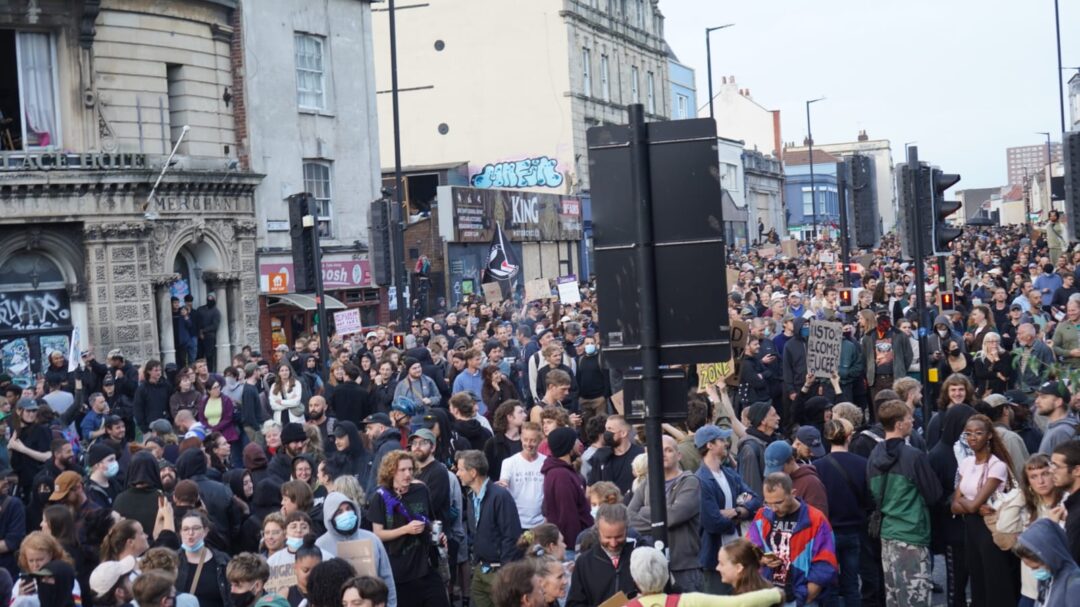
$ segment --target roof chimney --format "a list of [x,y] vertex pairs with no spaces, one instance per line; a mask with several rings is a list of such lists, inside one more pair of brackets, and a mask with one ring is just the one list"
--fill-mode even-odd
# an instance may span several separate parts
[[864,142],[869,140],[868,136],[865,130],[860,130],[857,140],[860,142]]
[[727,79],[726,77],[722,77],[722,84],[727,84]]
[[813,141],[811,138],[804,138],[803,146],[807,146],[812,145]]

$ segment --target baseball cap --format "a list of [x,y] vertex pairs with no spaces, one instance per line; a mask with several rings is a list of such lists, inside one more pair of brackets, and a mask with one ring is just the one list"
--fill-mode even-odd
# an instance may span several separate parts
[[1067,402],[1071,400],[1071,393],[1062,381],[1049,381],[1042,384],[1036,391],[1037,393],[1058,396]]
[[811,455],[815,458],[824,457],[825,451],[821,438],[820,432],[813,426],[801,426],[794,437],[801,443],[811,448]]
[[115,381],[113,377],[109,376],[106,376],[103,381],[102,384],[104,386],[110,386],[115,385]]
[[785,441],[776,441],[769,444],[764,453],[765,468],[764,475],[782,471],[785,464],[791,459],[793,452],[791,445]]
[[39,408],[38,404],[35,399],[27,398],[22,398],[17,401],[17,408],[30,411],[35,411]]
[[694,434],[694,439],[695,447],[699,449],[711,442],[718,439],[724,439],[729,438],[732,434],[732,430],[727,428],[722,428],[712,424],[708,424],[698,429]]
[[125,576],[135,570],[136,561],[134,555],[129,555],[118,561],[105,561],[99,564],[92,572],[89,579],[91,589],[98,597],[103,597]]
[[420,428],[415,431],[408,437],[410,441],[414,438],[420,438],[429,442],[433,445],[438,444],[434,434],[430,429],[424,428]]
[[76,472],[68,470],[58,475],[54,482],[54,489],[48,501],[57,501],[63,499],[75,488],[81,485],[82,479],[80,475]]
[[1005,405],[1009,402],[1007,397],[1001,394],[990,394],[982,398],[984,402],[992,407],[996,408]]
[[378,412],[369,415],[363,419],[361,423],[365,425],[374,423],[381,424],[385,426],[391,426],[393,425],[388,415],[385,413]]
[[116,359],[114,358],[124,359],[123,355],[122,350],[118,349],[113,349],[108,352],[107,359]]
[[1010,305],[1010,311],[1014,310],[1018,310],[1022,311],[1023,307],[1019,304],[1015,303]]
[[173,425],[167,420],[163,419],[159,419],[152,422],[149,427],[151,431],[160,434],[169,434],[173,432]]
[[1030,406],[1032,403],[1030,396],[1020,390],[1010,390],[1005,392],[1005,396],[1012,404],[1020,406]]
[[369,332],[365,335],[365,339],[377,339],[378,336],[376,332],[372,331],[370,332]]
[[332,433],[334,437],[341,438],[350,436],[349,435],[348,429],[339,424],[334,426],[335,427]]

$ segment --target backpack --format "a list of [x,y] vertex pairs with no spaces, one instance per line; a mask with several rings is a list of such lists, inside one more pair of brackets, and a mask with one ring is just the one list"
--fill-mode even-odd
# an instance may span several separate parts
[[[679,594],[667,594],[664,603],[664,607],[677,607],[679,603],[681,595]],[[651,603],[647,606],[643,604],[639,598],[631,599],[627,604],[626,607],[661,607],[656,603]]]

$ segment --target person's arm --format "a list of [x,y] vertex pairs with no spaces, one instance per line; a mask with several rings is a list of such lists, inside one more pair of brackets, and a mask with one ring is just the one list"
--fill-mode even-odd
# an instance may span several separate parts
[[823,588],[833,585],[838,575],[839,569],[835,554],[836,552],[833,532],[827,520],[823,518],[817,528],[813,544],[814,553],[811,558],[810,568],[807,573],[807,593],[806,602],[812,602],[818,597]]
[[145,390],[136,388],[134,397],[133,406],[135,421],[137,426],[141,429],[144,434],[149,432],[149,424],[150,420],[147,420]]
[[27,533],[26,528],[25,507],[19,500],[10,500],[7,505],[8,519],[7,531],[0,543],[0,554],[9,553],[17,551]]
[[700,521],[701,529],[707,533],[718,534],[730,533],[733,527],[731,518],[723,514],[730,509],[721,509],[716,493],[709,488],[700,487],[699,494]]
[[9,439],[8,448],[11,451],[15,451],[23,454],[38,462],[44,462],[51,458],[51,451],[37,451],[27,446],[16,434]]
[[689,475],[676,485],[674,499],[667,505],[667,524],[669,528],[690,521],[695,517],[699,516],[701,504],[701,488],[700,481],[695,475]]
[[642,483],[640,486],[632,491],[630,500],[627,509],[630,527],[641,533],[647,532],[651,525],[650,512],[650,508],[644,504],[645,495],[649,490],[648,483]]

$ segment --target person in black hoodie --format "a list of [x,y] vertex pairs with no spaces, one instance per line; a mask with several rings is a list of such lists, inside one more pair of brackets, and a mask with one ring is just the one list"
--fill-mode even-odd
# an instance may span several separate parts
[[[222,538],[233,538],[238,533],[242,520],[242,513],[232,498],[232,491],[221,482],[210,480],[207,476],[207,466],[205,454],[199,449],[193,447],[183,452],[177,460],[177,475],[180,480],[192,480],[198,487],[200,497],[210,519]],[[227,545],[221,549],[228,549]]]
[[954,448],[963,433],[968,419],[977,413],[975,409],[967,404],[954,404],[944,412],[940,439],[929,451],[930,466],[941,485],[943,498],[936,504],[931,504],[931,553],[945,555],[948,596],[947,601],[950,606],[966,605],[966,588],[968,584],[968,568],[965,558],[964,524],[962,518],[951,516],[950,505],[955,488],[958,460]]
[[169,401],[172,390],[169,384],[163,377],[163,371],[160,361],[150,360],[145,364],[143,372],[145,378],[140,383],[135,392],[133,405],[136,423],[143,434],[149,433],[151,422],[158,419],[169,419]]
[[476,405],[472,395],[467,392],[460,392],[450,397],[450,413],[453,419],[451,428],[461,437],[468,441],[471,449],[482,450],[487,441],[492,438],[492,434],[478,419],[476,413]]
[[346,379],[335,387],[328,401],[331,414],[341,422],[347,421],[358,424],[371,413],[371,406],[370,395],[357,381],[361,374],[360,367],[350,364],[345,367]]
[[769,368],[758,357],[763,341],[751,334],[747,340],[743,358],[740,367],[739,388],[735,414],[740,414],[743,406],[748,406],[752,403],[771,400],[772,396],[769,386],[776,383],[776,379]]
[[263,521],[266,516],[272,513],[281,512],[281,496],[280,483],[273,479],[268,478],[261,481],[255,485],[251,503],[250,515],[242,522],[240,530],[240,550],[258,553]]
[[[790,402],[795,400],[807,374],[807,342],[809,335],[809,329],[806,318],[796,318],[793,322],[793,335],[786,343],[783,349],[782,364],[784,393]],[[790,411],[777,411],[781,414],[783,428],[792,423]]]
[[356,425],[351,422],[341,421],[335,427],[333,434],[334,452],[345,458],[348,463],[345,469],[360,481],[361,486],[365,486],[371,469],[371,457]]
[[113,503],[114,510],[122,516],[136,520],[141,523],[144,529],[153,530],[158,511],[158,498],[163,492],[158,463],[149,451],[140,451],[132,456],[127,477],[127,488],[118,495]]
[[[391,451],[402,449],[401,434],[393,425],[388,415],[381,413],[375,413],[366,417],[363,421],[365,434],[372,445],[373,454],[365,471],[357,476],[365,490],[365,495],[371,496],[378,485],[378,470],[384,456]],[[353,437],[349,436],[350,447],[353,443]],[[339,429],[346,423],[340,422]],[[359,441],[358,434],[355,440]]]

